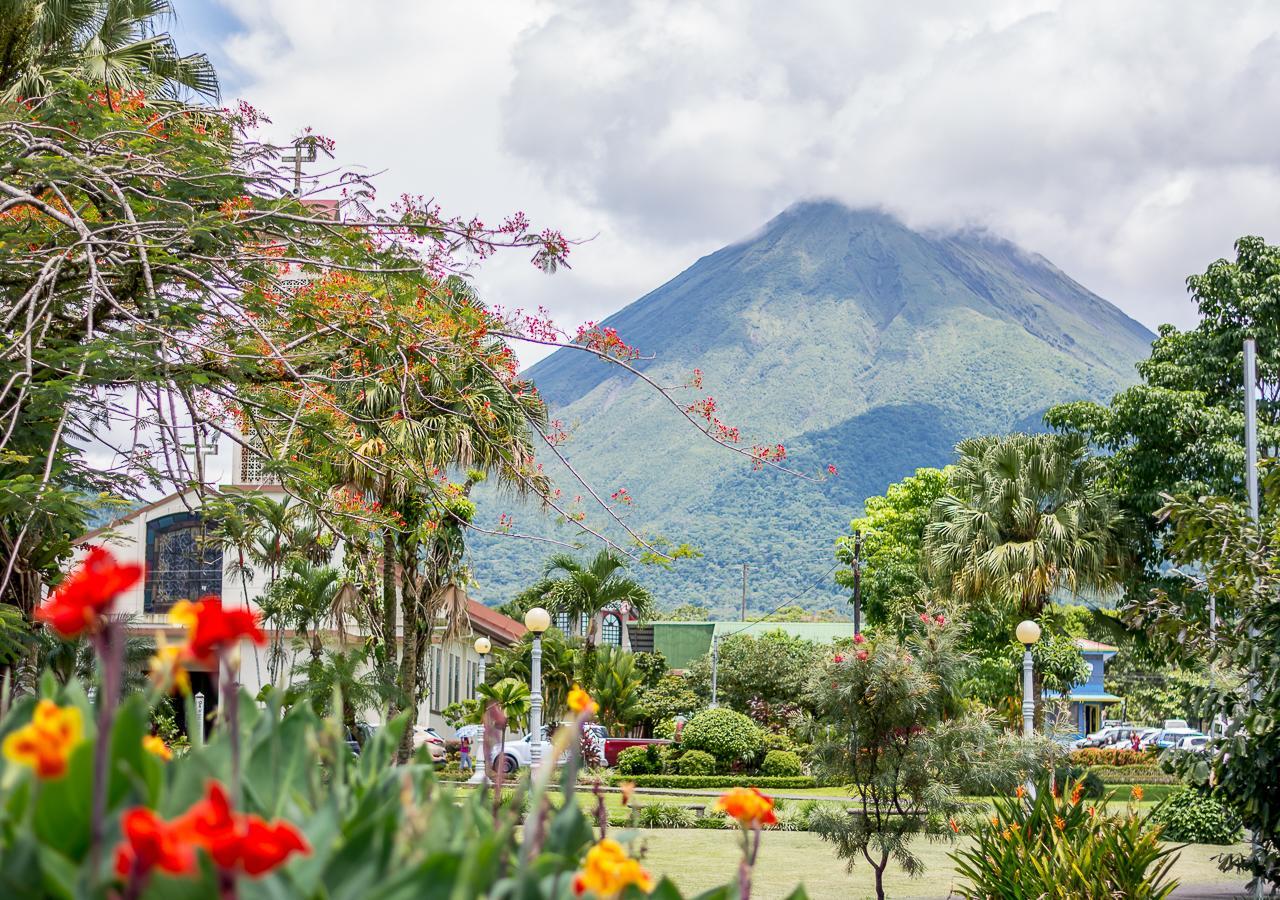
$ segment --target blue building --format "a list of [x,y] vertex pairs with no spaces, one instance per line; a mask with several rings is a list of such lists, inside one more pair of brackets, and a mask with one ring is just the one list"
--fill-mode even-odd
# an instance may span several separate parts
[[[1085,639],[1077,639],[1076,643],[1081,651],[1089,671],[1088,679],[1073,687],[1066,697],[1069,703],[1066,719],[1058,724],[1076,732],[1076,736],[1080,737],[1101,729],[1104,718],[1111,718],[1107,713],[1108,707],[1119,702],[1123,699],[1104,690],[1104,674],[1106,663],[1118,652],[1116,647]],[[1045,698],[1055,699],[1060,696],[1055,692],[1045,691]]]

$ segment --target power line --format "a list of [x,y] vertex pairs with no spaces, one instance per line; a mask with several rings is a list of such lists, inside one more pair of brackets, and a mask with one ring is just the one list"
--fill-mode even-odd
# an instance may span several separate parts
[[752,626],[766,621],[780,610],[802,598],[817,586],[841,565],[838,561],[820,575],[801,592],[785,600],[763,616],[750,622],[745,623],[741,628],[720,636],[721,639],[733,636],[746,630]]

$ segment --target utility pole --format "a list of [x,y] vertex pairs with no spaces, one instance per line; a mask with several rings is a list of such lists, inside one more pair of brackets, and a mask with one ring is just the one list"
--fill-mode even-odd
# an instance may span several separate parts
[[855,536],[853,562],[852,566],[854,586],[853,602],[854,606],[854,624],[855,636],[861,633],[861,605],[860,574],[860,562],[862,542],[862,536],[860,530],[855,530],[854,535]]
[[718,666],[718,646],[719,638],[713,635],[711,653],[711,700],[710,705],[713,709],[718,706],[717,686]]
[[742,589],[741,612],[741,621],[745,622],[747,617],[747,577],[748,563],[742,563]]
[[[1257,456],[1256,361],[1256,342],[1254,338],[1246,338],[1244,342],[1244,375],[1246,486],[1250,517],[1256,528],[1259,524],[1259,510]],[[1258,698],[1257,679],[1250,673],[1249,688],[1255,702]],[[1262,878],[1254,879],[1253,894],[1255,898],[1262,898]],[[1260,849],[1256,831],[1251,839],[1255,853]],[[1250,636],[1256,639],[1257,630],[1251,627]]]

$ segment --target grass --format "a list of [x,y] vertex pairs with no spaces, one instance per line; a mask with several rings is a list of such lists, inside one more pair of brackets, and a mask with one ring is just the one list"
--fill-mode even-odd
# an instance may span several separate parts
[[[760,900],[785,897],[801,882],[813,900],[856,900],[874,896],[874,881],[870,868],[862,863],[849,873],[830,847],[813,834],[792,832],[769,832],[764,835],[758,864],[755,871],[753,897]],[[635,846],[644,850],[646,867],[656,876],[666,875],[687,893],[708,889],[734,879],[740,851],[737,833],[727,830],[639,830]],[[953,886],[952,864],[947,855],[951,846],[920,840],[913,846],[927,867],[923,878],[911,879],[891,865],[886,875],[886,893],[897,900],[920,900],[947,897]],[[1182,850],[1172,873],[1182,885],[1205,888],[1244,883],[1239,876],[1223,875],[1212,858],[1229,848],[1190,844]]]

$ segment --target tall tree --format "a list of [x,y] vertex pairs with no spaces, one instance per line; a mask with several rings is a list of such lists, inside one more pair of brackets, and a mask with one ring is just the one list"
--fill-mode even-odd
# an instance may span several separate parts
[[625,604],[642,619],[652,617],[655,607],[652,596],[638,581],[626,574],[626,562],[622,556],[607,548],[600,551],[585,564],[570,554],[562,553],[551,556],[546,563],[545,576],[553,580],[544,597],[553,611],[567,613],[572,617],[585,616],[592,622],[585,639],[589,651],[598,643],[598,620],[601,612]]
[[[1124,522],[1103,482],[1103,462],[1089,453],[1086,440],[1077,435],[1017,434],[969,439],[958,444],[959,459],[949,473],[946,493],[935,502],[931,521],[925,529],[925,556],[930,574],[943,597],[977,610],[978,614],[1004,623],[1004,634],[1011,634],[1018,618],[1039,618],[1055,592],[1107,592],[1117,587],[1124,574],[1124,562],[1119,536]],[[1041,712],[1041,676],[1037,672],[1035,685],[1038,716]]]
[[156,98],[176,99],[186,91],[216,100],[219,91],[216,73],[205,53],[180,55],[171,36],[160,27],[175,16],[169,0],[6,0],[0,8],[0,100],[44,96],[68,79],[81,79],[118,97],[137,92]]

